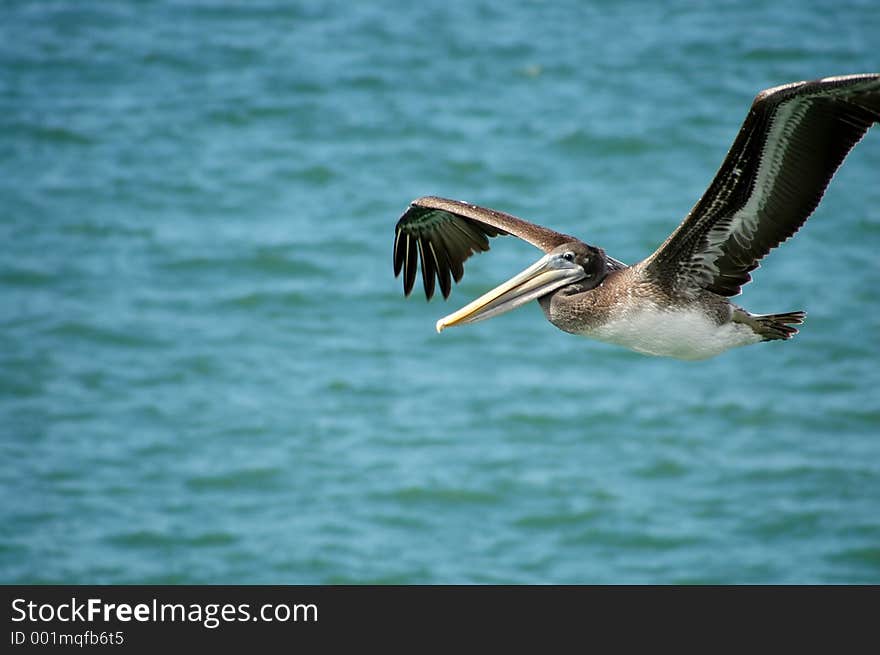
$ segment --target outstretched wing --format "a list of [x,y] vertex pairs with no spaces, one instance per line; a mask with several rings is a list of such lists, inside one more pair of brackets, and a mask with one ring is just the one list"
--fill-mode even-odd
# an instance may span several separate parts
[[751,278],[749,274],[769,251],[794,234],[818,205],[833,175],[849,152],[871,126],[880,120],[880,73],[835,77],[774,87],[758,94],[744,123],[719,171],[706,192],[684,220],[659,249],[642,264],[645,274],[672,286],[675,292],[688,294],[702,288],[724,296],[735,296]]
[[436,278],[445,299],[451,291],[451,278],[459,282],[463,275],[463,264],[474,252],[489,251],[488,238],[508,234],[518,237],[547,252],[560,245],[575,240],[574,238],[528,222],[506,213],[460,201],[428,196],[414,200],[396,224],[393,260],[395,276],[403,272],[404,292],[409,295],[414,285],[420,260],[425,293],[428,299],[433,296]]

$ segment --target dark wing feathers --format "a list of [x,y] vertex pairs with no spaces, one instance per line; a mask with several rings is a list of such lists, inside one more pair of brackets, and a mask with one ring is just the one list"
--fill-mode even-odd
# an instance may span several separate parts
[[[738,294],[762,258],[772,249],[795,233],[818,205],[834,173],[850,151],[872,125],[880,120],[880,74],[828,78],[770,88],[758,94],[731,148],[709,188],[681,224],[655,253],[639,265],[647,276],[677,293],[690,294],[702,288],[727,297]],[[490,237],[511,234],[547,252],[575,239],[504,213],[464,202],[428,196],[413,202],[396,224],[393,260],[395,277],[403,273],[404,290],[407,295],[413,290],[420,261],[426,297],[431,298],[438,282],[443,296],[448,296],[453,282],[462,279],[464,262],[475,252],[488,251]],[[625,268],[624,264],[608,257],[611,269]]]
[[658,250],[643,263],[645,272],[656,280],[665,282],[682,294],[704,289],[726,296],[737,295],[762,257],[800,228],[819,203],[833,175],[849,152],[871,126],[880,120],[880,74],[847,76],[795,83],[769,89],[758,94],[744,123],[719,171],[706,192],[682,223]]
[[559,245],[574,240],[573,238],[528,222],[508,214],[464,202],[434,197],[424,197],[412,202],[396,224],[393,259],[395,277],[403,273],[404,291],[408,296],[414,287],[418,266],[420,262],[425,293],[428,299],[432,298],[437,282],[444,299],[450,295],[452,280],[459,283],[464,273],[463,264],[472,254],[489,250],[489,238],[509,234],[518,237],[547,252]]

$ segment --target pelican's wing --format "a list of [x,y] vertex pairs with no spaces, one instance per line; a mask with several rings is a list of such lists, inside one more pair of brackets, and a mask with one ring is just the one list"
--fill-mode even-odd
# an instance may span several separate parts
[[659,249],[641,264],[645,274],[672,287],[674,291],[685,294],[705,289],[724,296],[734,296],[751,279],[749,273],[770,250],[795,233],[818,205],[831,178],[848,153],[874,123],[880,121],[880,74],[835,77],[806,82],[799,82],[768,89],[758,94],[744,123],[719,171],[706,192],[684,220]]
[[436,197],[425,197],[414,200],[396,224],[393,260],[395,276],[403,272],[404,294],[409,295],[414,285],[418,267],[417,260],[421,261],[422,274],[426,296],[429,300],[434,292],[436,278],[445,299],[451,291],[451,277],[458,283],[463,275],[463,262],[475,252],[489,250],[488,238],[508,234],[518,237],[547,252],[560,245],[575,240],[574,238],[534,224],[505,213],[464,202]]

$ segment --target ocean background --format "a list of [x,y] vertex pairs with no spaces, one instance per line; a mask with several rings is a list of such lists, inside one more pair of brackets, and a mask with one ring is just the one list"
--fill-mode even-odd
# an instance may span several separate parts
[[0,8],[0,583],[880,583],[880,128],[871,131],[840,169],[819,209],[796,238],[771,254],[737,302],[757,313],[807,309],[808,320],[795,340],[750,346],[698,363],[651,358],[560,332],[547,323],[536,304],[487,322],[435,334],[434,322],[533,262],[539,251],[514,239],[495,239],[491,253],[472,258],[449,302],[404,297],[391,260],[394,224],[411,199],[431,193],[503,209],[577,236],[630,263],[647,256],[675,228],[713,177],[758,90],[790,81],[880,69],[880,14],[876,0],[693,2],[576,1],[298,2],[11,0]]

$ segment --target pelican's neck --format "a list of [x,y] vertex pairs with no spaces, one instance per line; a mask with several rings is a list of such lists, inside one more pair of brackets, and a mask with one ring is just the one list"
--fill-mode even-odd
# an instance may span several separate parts
[[581,289],[576,283],[539,298],[539,303],[548,321],[561,330],[575,334],[580,334],[586,329],[603,319],[604,312],[598,311],[597,302],[597,289]]

